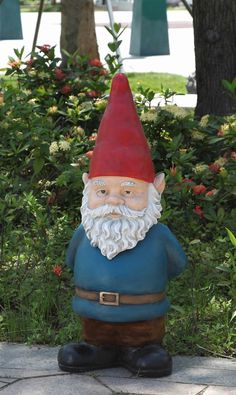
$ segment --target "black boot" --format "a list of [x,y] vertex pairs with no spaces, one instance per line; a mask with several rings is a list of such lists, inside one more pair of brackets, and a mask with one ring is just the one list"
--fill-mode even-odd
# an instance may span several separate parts
[[133,373],[139,376],[146,377],[161,377],[166,376],[171,374],[172,370],[172,358],[168,353],[161,345],[157,344],[153,344],[140,347],[134,347],[124,348],[122,354],[121,361],[121,365],[129,370]]
[[110,346],[96,346],[88,343],[82,342],[80,343],[74,343],[68,344],[64,346],[59,350],[58,357],[58,364],[60,369],[67,372],[82,372],[86,371],[106,368],[110,368],[118,365],[118,352],[115,348]]

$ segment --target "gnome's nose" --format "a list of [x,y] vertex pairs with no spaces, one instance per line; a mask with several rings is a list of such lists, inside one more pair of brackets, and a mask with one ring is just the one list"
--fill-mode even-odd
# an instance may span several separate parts
[[124,204],[124,199],[119,194],[111,193],[113,194],[108,194],[106,198],[106,203],[108,204],[115,205],[117,205],[115,206]]

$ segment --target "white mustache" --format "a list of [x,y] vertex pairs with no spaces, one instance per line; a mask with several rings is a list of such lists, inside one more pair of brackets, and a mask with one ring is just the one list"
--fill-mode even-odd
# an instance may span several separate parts
[[87,207],[88,212],[91,216],[93,219],[104,217],[107,215],[111,214],[115,214],[123,216],[127,218],[139,218],[144,216],[146,211],[146,208],[142,210],[133,210],[124,205],[115,206],[111,205],[103,205],[103,206],[93,209],[89,209],[91,208]]

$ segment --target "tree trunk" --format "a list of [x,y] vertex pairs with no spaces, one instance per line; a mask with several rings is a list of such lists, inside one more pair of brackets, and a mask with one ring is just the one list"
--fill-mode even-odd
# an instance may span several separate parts
[[60,44],[63,62],[64,65],[66,62],[66,57],[62,51],[64,49],[71,54],[78,50],[79,55],[87,55],[91,59],[95,58],[99,58],[98,48],[97,44],[95,28],[94,9],[94,4],[93,0],[61,0],[62,9],[61,30],[61,37]]
[[194,35],[195,46],[196,68],[197,94],[198,96],[197,105],[195,111],[195,115],[200,117],[205,114],[226,115],[235,112],[235,102],[227,94],[222,84],[222,79],[232,81],[236,74],[236,0],[193,0],[193,13]]

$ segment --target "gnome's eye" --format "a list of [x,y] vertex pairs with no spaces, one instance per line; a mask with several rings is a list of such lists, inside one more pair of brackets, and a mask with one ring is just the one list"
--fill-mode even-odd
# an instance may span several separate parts
[[128,190],[125,190],[124,193],[124,195],[129,196],[132,194],[132,191]]
[[102,197],[106,195],[106,190],[104,189],[100,190],[97,191],[97,196]]

